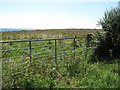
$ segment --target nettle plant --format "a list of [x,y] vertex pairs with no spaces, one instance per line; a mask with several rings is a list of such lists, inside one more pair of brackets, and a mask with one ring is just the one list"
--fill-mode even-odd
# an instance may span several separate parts
[[101,20],[100,18],[99,25],[101,25],[103,30],[102,32],[98,32],[94,35],[93,35],[90,43],[96,43],[96,46],[95,51],[92,56],[92,60],[94,61],[101,60],[109,60],[113,58],[120,58],[120,15],[118,13],[119,9],[117,8],[114,9],[113,7],[111,10],[105,12],[104,16]]

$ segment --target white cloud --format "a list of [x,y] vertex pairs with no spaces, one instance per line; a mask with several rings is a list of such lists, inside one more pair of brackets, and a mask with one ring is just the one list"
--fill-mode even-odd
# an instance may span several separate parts
[[3,22],[0,22],[0,28],[28,28],[43,29],[48,29],[53,28],[51,29],[58,28],[97,28],[96,26],[96,22],[94,21],[87,21],[79,19],[70,18],[70,19],[66,17],[61,17],[43,14],[24,14],[22,15],[6,16],[0,16],[2,17],[1,20]]

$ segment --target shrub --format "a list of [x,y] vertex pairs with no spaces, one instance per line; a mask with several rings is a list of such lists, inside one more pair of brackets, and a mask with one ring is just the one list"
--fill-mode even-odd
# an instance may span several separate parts
[[[97,47],[96,46],[95,51],[93,55],[92,56],[92,60],[96,61],[97,60],[110,60],[112,58],[120,58],[120,15],[118,15],[118,10],[120,9],[116,8],[115,9],[113,8],[109,11],[105,12],[103,19],[100,19],[99,24],[102,26],[103,32],[97,32],[97,34],[93,36],[91,41],[93,41],[92,44],[93,42],[96,43]],[[98,42],[95,42],[96,41]]]

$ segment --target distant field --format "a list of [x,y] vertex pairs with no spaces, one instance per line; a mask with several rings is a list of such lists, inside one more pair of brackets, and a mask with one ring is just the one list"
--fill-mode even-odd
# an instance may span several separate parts
[[26,31],[28,30],[24,31],[26,30],[18,31],[10,31],[2,32],[2,40],[24,40],[39,39],[43,39],[54,38],[58,38],[73,37],[79,37],[86,36],[86,34],[90,33],[94,33],[98,31],[99,30],[93,29],[53,29],[49,30],[38,30]]

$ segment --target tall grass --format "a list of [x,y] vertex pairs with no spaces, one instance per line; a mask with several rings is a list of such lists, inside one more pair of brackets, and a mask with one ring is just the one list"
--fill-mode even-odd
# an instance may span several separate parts
[[118,71],[118,66],[117,62],[111,63],[111,64],[103,62],[98,62],[93,64],[89,64],[84,55],[85,52],[82,52],[82,54],[74,60],[74,58],[73,57],[69,57],[60,62],[56,65],[56,63],[52,62],[51,63],[47,63],[46,66],[42,65],[30,66],[29,64],[17,66],[15,67],[16,66],[9,68],[3,68],[3,88],[37,88],[35,89],[42,88],[117,88],[119,87],[118,82],[119,78]]
[[[71,50],[72,55],[66,55],[70,53],[62,53],[59,55],[64,55],[58,59],[61,59],[57,62],[53,61],[47,63],[43,63],[40,61],[36,62],[37,58],[33,63],[37,63],[36,65],[34,64],[30,64],[30,61],[25,61],[13,63],[5,64],[2,65],[2,72],[3,70],[2,77],[2,84],[4,89],[8,89],[17,88],[28,89],[35,88],[33,89],[48,88],[120,88],[119,83],[119,75],[118,60],[117,60],[113,62],[100,62],[92,63],[88,61],[90,57],[94,51],[94,49],[92,49],[88,50],[85,45],[86,44],[84,39],[79,39],[81,40],[78,40],[76,45],[80,46],[80,48],[75,50],[76,54],[76,58],[74,58],[74,52],[75,51]],[[35,39],[39,38],[43,39],[48,38],[72,37],[81,35],[85,36],[87,33],[96,32],[95,30],[91,31],[87,30],[83,32],[83,30],[72,30],[74,31],[64,30],[56,31],[52,30],[54,31],[25,31],[7,32],[3,32],[3,40],[14,40],[21,39],[19,40],[25,39],[26,34],[27,35],[29,35],[26,39]],[[44,57],[49,61],[53,58],[51,58],[52,53],[50,52],[54,50],[54,48],[52,48],[54,42],[50,42],[48,41],[46,42],[34,42],[32,43],[32,47],[45,46],[49,45],[50,46],[45,48],[47,49],[33,49],[32,52],[33,54],[36,53],[49,51],[48,57]],[[3,44],[2,49],[5,50],[21,48],[27,48],[29,43],[25,42],[27,43],[13,43]],[[14,57],[22,55],[24,56],[22,59],[29,59],[29,56],[27,56],[28,51],[23,50],[25,51],[20,50],[22,51],[9,53],[7,52],[3,53],[3,57],[5,58]],[[74,41],[64,40],[60,40],[56,42],[59,44],[64,44],[71,43]],[[57,47],[57,50],[66,49],[73,47],[73,44],[66,46]],[[32,34],[36,36],[36,38],[32,38]],[[9,59],[11,60],[5,61],[8,62],[13,61],[13,59]],[[19,59],[14,59],[15,62]],[[35,55],[33,58],[36,57]],[[25,57],[26,54],[27,57]],[[11,65],[13,66],[8,66]]]

